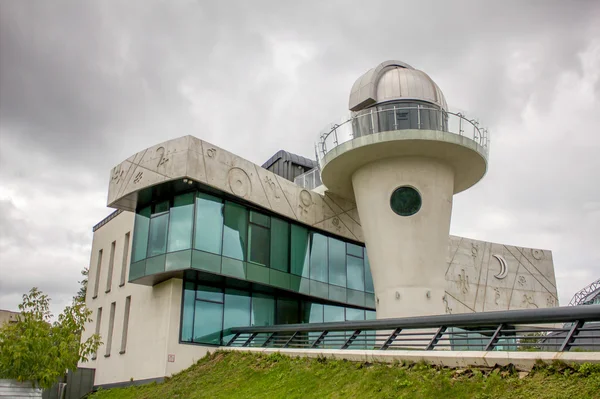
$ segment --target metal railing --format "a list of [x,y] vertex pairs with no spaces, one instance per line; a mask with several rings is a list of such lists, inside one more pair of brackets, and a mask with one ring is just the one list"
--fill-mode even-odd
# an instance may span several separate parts
[[600,351],[600,305],[503,311],[360,321],[243,327],[233,328],[225,332],[231,336],[226,346],[235,347],[294,348],[317,349],[360,349],[383,350],[395,349],[422,350],[512,350],[567,351],[573,349]]
[[465,115],[420,105],[416,107],[402,107],[396,104],[374,108],[343,118],[340,123],[331,124],[320,133],[315,149],[317,160],[321,163],[322,158],[330,151],[339,145],[352,139],[370,134],[388,131],[413,129],[430,130],[438,130],[448,132],[467,137],[481,145],[489,153],[489,133],[487,129],[480,126],[478,120],[468,119]]
[[569,306],[575,306],[590,303],[600,303],[600,278],[587,286],[578,292],[574,295],[569,303]]
[[294,178],[294,183],[308,190],[311,190],[321,185],[322,184],[319,167],[312,169],[305,173],[298,176]]

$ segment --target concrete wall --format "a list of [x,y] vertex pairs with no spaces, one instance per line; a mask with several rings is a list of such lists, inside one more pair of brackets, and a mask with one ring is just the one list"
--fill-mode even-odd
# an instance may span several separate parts
[[13,322],[13,323],[17,321],[17,317],[19,314],[19,312],[15,312],[6,310],[0,310],[0,326],[5,323],[8,322]]
[[[88,291],[86,299],[87,306],[93,311],[92,322],[86,324],[83,340],[95,332],[98,307],[103,308],[100,329],[100,333],[103,343],[97,353],[97,358],[81,365],[83,367],[96,368],[94,385],[136,380],[164,377],[187,367],[193,362],[203,357],[209,348],[193,345],[179,344],[179,326],[182,292],[182,280],[172,279],[152,287],[131,284],[126,281],[123,286],[119,286],[121,262],[123,255],[123,245],[125,234],[133,229],[133,213],[124,212],[95,232],[92,247]],[[110,292],[105,292],[111,243],[116,240],[116,245],[112,287]],[[120,353],[123,332],[126,296],[131,296],[127,344],[124,353]],[[110,316],[110,306],[115,301],[115,315],[111,350],[107,357],[106,346],[108,339]],[[96,280],[99,249],[103,249],[102,263],[100,274],[98,296],[93,299],[94,285]]]
[[[451,217],[454,175],[453,169],[446,164],[429,158],[388,158],[367,164],[356,171],[353,176],[353,187],[367,247],[376,296],[377,318],[403,317],[444,313],[444,299],[446,282],[444,274],[444,265]],[[400,186],[411,186],[419,192],[422,198],[421,208],[416,214],[409,216],[399,216],[390,208],[390,196]]]
[[0,398],[4,399],[27,398],[42,398],[42,390],[33,388],[30,382],[18,382],[14,380],[0,379]]

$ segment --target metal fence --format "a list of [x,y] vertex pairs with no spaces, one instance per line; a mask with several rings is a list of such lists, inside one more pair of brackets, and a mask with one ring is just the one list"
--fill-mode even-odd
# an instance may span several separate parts
[[343,143],[362,136],[387,131],[414,129],[444,131],[467,137],[481,145],[487,153],[489,149],[489,131],[481,126],[477,120],[471,119],[460,113],[454,113],[439,109],[420,105],[416,107],[404,107],[394,104],[376,108],[372,108],[343,118],[340,123],[335,123],[330,125],[320,133],[315,148],[317,159],[320,163],[323,157],[334,148]]
[[233,335],[226,346],[237,347],[339,349],[359,349],[382,350],[396,349],[409,350],[484,350],[565,351],[577,349],[599,351],[600,319],[600,304],[587,306],[487,312],[362,321],[243,327],[233,328],[225,333]]

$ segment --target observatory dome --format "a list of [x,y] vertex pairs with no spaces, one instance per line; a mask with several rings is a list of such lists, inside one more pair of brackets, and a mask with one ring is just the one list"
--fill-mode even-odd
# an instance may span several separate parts
[[352,88],[349,101],[349,110],[358,111],[379,103],[391,101],[422,101],[436,105],[447,111],[447,104],[442,92],[435,82],[425,73],[403,62],[390,60],[382,63],[367,72],[357,79]]

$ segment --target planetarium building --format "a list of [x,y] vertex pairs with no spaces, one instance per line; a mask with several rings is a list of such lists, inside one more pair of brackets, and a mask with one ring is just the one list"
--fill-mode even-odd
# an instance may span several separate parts
[[228,342],[231,327],[355,320],[559,306],[551,251],[486,242],[449,235],[453,195],[469,188],[483,178],[488,168],[489,132],[463,115],[452,113],[440,88],[427,74],[401,61],[387,61],[361,75],[350,90],[348,116],[316,135],[315,159],[309,159],[281,150],[260,166],[194,136],[179,137],[136,152],[111,170],[107,204],[116,211],[94,227],[87,304],[94,314],[83,336],[100,333],[103,344],[92,360],[81,366],[94,369],[96,387],[131,381],[155,381],[187,367],[207,353]]

